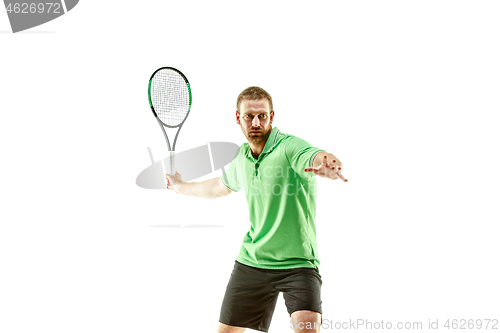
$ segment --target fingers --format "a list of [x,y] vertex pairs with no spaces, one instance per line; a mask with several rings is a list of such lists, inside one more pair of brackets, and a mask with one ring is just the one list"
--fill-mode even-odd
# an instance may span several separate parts
[[167,174],[166,173],[165,178],[167,181],[167,189],[171,189],[175,190],[174,186],[178,185],[182,183],[182,179],[180,174],[176,171],[175,174]]
[[336,160],[334,158],[329,164],[325,155],[323,159],[321,166],[320,164],[317,168],[309,167],[304,169],[304,172],[308,173],[312,173],[320,176],[329,178],[333,180],[340,178],[340,179],[345,182],[349,181],[340,173],[342,168],[338,165]]
[[328,178],[332,179],[333,180],[338,179],[338,168],[340,168],[336,165],[332,165],[330,166],[329,167],[330,171],[329,172]]
[[333,170],[333,172],[337,172],[339,167],[339,166],[335,164],[336,162],[337,161],[333,159],[331,162],[326,164],[326,166],[329,170]]
[[334,159],[329,163],[328,164],[327,156],[324,156],[322,163],[317,168],[309,167],[304,169],[304,172],[310,173],[311,172],[317,175],[324,175],[328,173],[329,172],[323,168],[325,167],[331,170],[336,171],[336,160]]
[[167,174],[165,176],[167,183],[167,189],[168,189],[172,190],[173,188],[173,186],[171,186],[170,181],[170,179],[171,175]]
[[329,164],[328,162],[326,154],[323,159],[322,164],[323,164],[329,167],[333,167],[337,161],[334,158]]
[[307,167],[309,168],[305,168],[304,171],[305,172],[309,172],[307,173],[311,172],[317,175],[319,172],[319,170],[311,167]]
[[334,180],[340,178],[342,181],[347,182],[347,180],[341,173],[341,167],[337,165],[335,165],[330,169],[332,169],[334,174],[333,177],[329,177],[329,178]]
[[340,173],[341,168],[340,166],[336,166],[335,170],[336,174],[342,181],[347,182],[348,180],[344,178],[344,177],[341,173],[341,171]]
[[340,172],[337,172],[337,174],[342,181],[346,182],[349,181],[345,178],[344,177]]

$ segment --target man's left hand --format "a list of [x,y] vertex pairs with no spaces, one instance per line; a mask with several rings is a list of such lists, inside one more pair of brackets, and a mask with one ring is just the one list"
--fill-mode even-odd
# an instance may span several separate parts
[[342,181],[347,182],[347,179],[344,178],[340,171],[341,167],[336,164],[336,160],[334,159],[329,163],[327,160],[327,156],[324,156],[322,163],[316,168],[310,167],[304,169],[305,172],[311,172],[316,175],[334,180],[340,178]]

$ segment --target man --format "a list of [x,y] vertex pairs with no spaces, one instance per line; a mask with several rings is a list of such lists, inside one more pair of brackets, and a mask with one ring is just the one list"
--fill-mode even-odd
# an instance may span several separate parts
[[316,240],[315,217],[316,175],[334,180],[340,178],[345,181],[340,172],[343,164],[332,154],[311,146],[305,141],[294,136],[282,133],[272,126],[274,113],[271,95],[260,87],[249,87],[240,93],[237,100],[236,122],[249,142],[241,145],[235,157],[222,177],[196,183],[183,183],[180,174],[167,175],[168,187],[178,193],[206,198],[217,198],[244,189],[248,204],[251,229],[245,236],[225,293],[220,315],[218,333],[241,333],[247,328],[267,332],[269,327],[279,293],[283,292],[286,306],[291,318],[291,327],[297,332],[318,332],[321,324],[321,304],[320,291],[322,282],[318,268],[319,264]]

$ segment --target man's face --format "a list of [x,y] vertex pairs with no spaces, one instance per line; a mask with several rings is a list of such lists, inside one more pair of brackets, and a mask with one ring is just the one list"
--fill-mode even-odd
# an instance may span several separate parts
[[244,99],[240,105],[240,113],[236,112],[236,118],[237,122],[241,127],[243,133],[249,142],[259,144],[267,139],[272,129],[272,123],[275,111],[269,110],[269,103],[267,99],[253,100],[248,100]]

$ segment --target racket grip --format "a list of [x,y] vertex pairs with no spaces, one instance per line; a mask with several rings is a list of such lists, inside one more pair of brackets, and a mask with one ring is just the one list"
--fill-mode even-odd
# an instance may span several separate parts
[[171,151],[169,152],[170,156],[170,163],[169,170],[171,175],[174,175],[175,173],[175,163],[174,159],[175,153],[174,151]]

